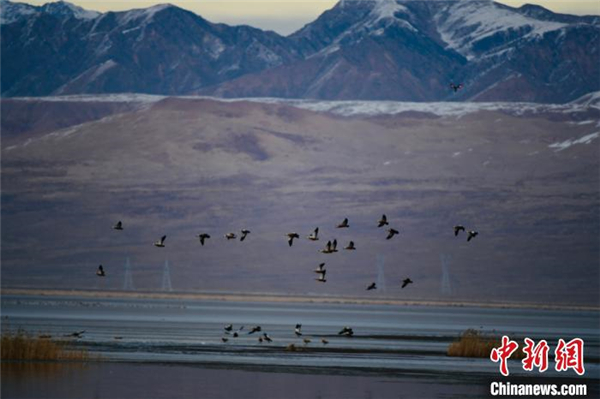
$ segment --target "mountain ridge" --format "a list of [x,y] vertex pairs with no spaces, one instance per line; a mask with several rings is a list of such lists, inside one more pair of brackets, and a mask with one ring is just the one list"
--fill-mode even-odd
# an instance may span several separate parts
[[[557,14],[540,6],[526,5],[516,8],[488,1],[468,1],[428,2],[407,0],[359,1],[336,5],[302,28],[287,36],[244,25],[235,26],[213,23],[192,12],[167,4],[120,12],[93,13],[65,2],[51,3],[37,7],[2,0],[2,51],[9,56],[3,58],[2,97],[70,94],[135,92],[154,94],[198,94],[231,97],[253,96],[337,100],[379,100],[438,101],[442,100],[568,102],[589,92],[600,90],[600,69],[593,51],[600,44],[600,17]],[[463,90],[453,94],[447,84],[465,82]],[[9,5],[13,12],[4,12]]]

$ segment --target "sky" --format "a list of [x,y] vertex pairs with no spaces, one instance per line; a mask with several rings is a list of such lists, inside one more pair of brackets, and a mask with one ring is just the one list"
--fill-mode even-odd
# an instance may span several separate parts
[[[273,30],[281,34],[290,34],[315,19],[323,12],[336,4],[337,0],[305,0],[297,1],[265,0],[259,1],[251,0],[118,0],[100,1],[96,0],[71,0],[69,1],[84,8],[103,12],[108,11],[121,11],[136,8],[143,8],[162,3],[170,3],[192,11],[213,22],[219,22],[231,25],[245,24],[267,30]],[[600,0],[577,0],[573,1],[557,0],[532,0],[528,1],[510,0],[503,0],[499,2],[516,7],[526,3],[538,4],[556,12],[581,15],[588,14],[600,15]],[[39,5],[49,2],[48,0],[20,0],[23,2]]]

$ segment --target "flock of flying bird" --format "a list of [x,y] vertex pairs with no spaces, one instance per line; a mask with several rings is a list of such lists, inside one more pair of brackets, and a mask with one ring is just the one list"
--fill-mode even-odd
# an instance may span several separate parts
[[[463,225],[456,225],[454,228],[454,233],[456,237],[462,231],[467,233],[467,243],[477,236],[479,232],[472,230],[467,230]],[[329,254],[338,252],[337,247],[337,239],[327,241],[324,249],[319,250],[322,253]],[[325,263],[323,262],[313,271],[320,276],[314,280],[322,283],[326,282],[326,274]],[[234,327],[230,324],[224,328],[225,333],[237,338],[245,326],[242,326],[236,331],[232,331]],[[286,234],[288,245],[293,247],[294,239],[300,239],[299,233],[291,232]],[[311,234],[306,237],[309,241],[319,241],[319,229],[317,226]],[[207,240],[211,238],[210,234],[202,233],[196,236],[199,240],[200,244],[204,246]],[[378,228],[389,225],[386,215],[384,213],[377,223]],[[164,248],[167,236],[165,235],[154,243],[154,247]],[[346,326],[337,335],[351,336],[354,334],[353,330]],[[272,338],[265,332],[257,338],[261,344],[263,341],[272,342]],[[251,232],[245,228],[240,231],[240,241],[244,241]],[[399,231],[390,227],[386,239],[389,240],[399,233]],[[350,227],[348,218],[345,218],[342,222],[335,227],[340,229]],[[458,84],[450,83],[450,87],[455,93],[464,87],[462,83]],[[104,267],[100,264],[95,274],[100,277],[105,277]],[[401,289],[403,289],[414,282],[408,277],[402,281]],[[302,324],[297,324],[294,330],[295,335],[298,337],[302,336],[301,328]],[[237,234],[230,232],[223,236],[228,240],[237,239]],[[118,221],[112,228],[116,230],[124,230],[122,221]],[[353,241],[349,241],[348,245],[343,249],[348,250],[357,250]],[[371,282],[366,288],[367,291],[377,289],[376,282]],[[261,332],[261,326],[255,326],[247,334],[253,334],[256,332]],[[312,341],[308,338],[304,338],[302,342],[306,345]],[[325,346],[329,341],[322,337],[321,341]],[[222,342],[227,342],[230,338],[222,337]]]
[[[470,230],[467,231],[465,227],[457,224],[454,228],[454,233],[456,237],[462,231],[467,233],[467,240],[468,242],[478,235],[478,231]],[[337,247],[337,238],[332,241],[330,240],[326,243],[325,248],[320,250],[321,253],[329,254],[338,252]],[[325,263],[320,263],[317,269],[313,271],[319,275],[316,281],[324,283],[327,281],[325,277],[326,275]],[[299,234],[295,232],[291,232],[286,234],[288,245],[293,247],[294,239],[299,239]],[[318,227],[306,238],[311,241],[319,241],[319,229]],[[207,239],[211,238],[210,234],[202,233],[196,236],[199,240],[200,244],[204,246]],[[386,215],[384,213],[377,223],[378,229],[389,224]],[[154,243],[155,247],[165,248],[166,234]],[[399,231],[391,227],[387,230],[388,234],[386,239],[389,240],[399,233]],[[348,218],[345,218],[342,222],[336,226],[339,229],[350,227]],[[241,229],[240,241],[244,241],[251,232],[246,229]],[[104,267],[100,264],[95,274],[100,277],[105,277]],[[230,231],[223,236],[228,240],[236,239],[237,235]],[[112,228],[116,230],[124,230],[122,221],[118,221]],[[402,282],[401,288],[405,288],[409,284],[414,282],[409,278],[405,278]],[[343,249],[348,250],[357,250],[353,241],[349,241],[348,245]],[[371,282],[365,289],[369,291],[377,288],[375,282]]]
[[[478,235],[478,231],[468,230],[463,225],[456,225],[454,228],[454,235],[457,236],[461,231],[467,233],[467,243]],[[334,241],[329,240],[320,252],[326,254],[337,253],[337,239],[332,240]],[[324,283],[327,281],[325,277],[326,275],[325,263],[323,262],[313,271],[320,276],[314,280]],[[233,332],[233,325],[230,324],[224,327],[224,333],[237,339],[244,327],[242,326]],[[293,247],[294,239],[301,238],[297,232],[286,233],[288,245]],[[319,229],[317,226],[311,234],[306,237],[310,241],[319,241]],[[346,326],[337,335],[352,337],[354,333],[352,328]],[[196,236],[203,247],[207,240],[211,238],[210,234],[202,233]],[[259,343],[268,342],[272,342],[272,338],[265,332],[257,338]],[[389,224],[386,215],[384,213],[377,223],[378,229]],[[386,239],[389,240],[399,233],[399,231],[390,227],[387,231]],[[165,247],[166,235],[154,242],[154,246],[161,248]],[[244,241],[251,232],[245,228],[240,231],[240,241]],[[342,222],[336,226],[339,229],[348,228],[350,227],[348,218],[345,218]],[[303,335],[301,331],[302,324],[297,324],[294,330],[295,336],[300,337]],[[414,282],[408,277],[402,281],[401,289],[403,289]],[[105,277],[105,271],[101,264],[97,270],[96,274],[100,277]],[[223,236],[228,240],[232,240],[237,238],[236,233],[230,232]],[[247,334],[253,334],[259,332],[263,332],[261,326],[255,326]],[[119,220],[112,228],[116,230],[124,230],[123,223]],[[348,250],[357,250],[353,241],[349,241],[348,245],[343,249]],[[366,288],[367,291],[377,289],[376,282],[371,282]],[[312,341],[306,337],[302,339],[306,346]],[[221,337],[222,342],[226,343],[230,339],[227,337]],[[323,345],[329,344],[326,339],[322,337],[321,341]]]

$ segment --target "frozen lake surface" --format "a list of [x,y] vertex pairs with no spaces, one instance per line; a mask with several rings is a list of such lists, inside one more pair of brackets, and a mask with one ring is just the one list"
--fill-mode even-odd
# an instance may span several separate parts
[[[542,374],[523,370],[519,361],[509,361],[510,377],[541,383],[567,382],[588,384],[588,394],[598,392],[600,315],[592,311],[376,305],[318,303],[248,302],[160,299],[114,299],[7,295],[2,297],[2,331],[21,329],[33,334],[50,334],[55,339],[79,330],[86,330],[80,339],[73,338],[73,343],[100,355],[111,362],[91,363],[81,368],[72,368],[52,375],[41,388],[65,398],[61,391],[73,373],[83,378],[115,379],[117,375],[129,375],[132,380],[143,369],[160,380],[170,373],[179,376],[190,374],[192,386],[205,378],[210,397],[229,397],[221,391],[223,381],[231,381],[226,390],[233,398],[238,385],[249,387],[258,379],[268,386],[275,384],[271,393],[252,397],[281,397],[275,387],[298,384],[299,397],[330,397],[335,391],[330,384],[348,386],[347,395],[367,398],[366,392],[378,392],[377,397],[397,397],[399,383],[411,392],[430,392],[426,397],[479,397],[489,390],[489,381],[502,381],[496,364],[487,359],[454,358],[446,356],[447,346],[468,328],[498,335],[508,334],[512,339],[527,337],[547,340],[550,346],[550,369],[554,366],[553,352],[559,337],[568,340],[577,337],[585,340],[585,376],[579,377],[571,370],[559,373],[552,369]],[[3,397],[32,397],[25,387],[13,383],[24,380],[11,378],[23,365],[3,364]],[[102,388],[95,397],[131,396],[115,381],[113,391]],[[257,324],[273,339],[272,343],[258,342],[259,333],[247,334]],[[224,333],[223,326],[233,324],[234,330],[244,325],[237,338]],[[90,398],[89,383],[71,389]],[[337,334],[345,326],[353,327],[354,337],[345,337]],[[302,324],[302,337],[295,337],[295,324]],[[300,382],[304,378],[316,384],[312,390]],[[153,388],[154,397],[172,397]],[[284,349],[292,343],[301,350],[292,352]],[[303,375],[299,381],[289,375]],[[321,344],[321,337],[329,341],[327,345]],[[306,345],[302,338],[308,338],[312,341]],[[229,338],[228,342],[222,343],[221,337]],[[140,383],[130,380],[131,387]]]

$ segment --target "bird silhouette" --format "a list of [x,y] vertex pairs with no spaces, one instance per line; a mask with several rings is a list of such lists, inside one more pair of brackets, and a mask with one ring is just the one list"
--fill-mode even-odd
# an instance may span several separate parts
[[324,269],[325,263],[320,263],[317,269],[314,270],[315,273],[324,273],[327,271]]
[[123,230],[122,222],[120,221],[119,221],[114,225],[112,227],[113,229],[118,230]]
[[465,227],[461,225],[457,225],[455,226],[454,227],[454,233],[456,237],[460,231],[465,231]]
[[231,232],[229,233],[227,233],[223,236],[228,240],[229,240],[237,238],[236,234]]
[[326,282],[325,275],[326,275],[326,271],[324,267],[325,263],[320,263],[322,264],[319,264],[318,268],[314,270],[314,272],[319,274],[319,277],[316,279],[315,280],[319,282],[325,283]]
[[226,326],[225,325],[224,330],[229,332],[232,331],[233,326],[231,325],[233,324],[230,324]]
[[321,341],[324,345],[326,345],[330,342],[324,338],[322,338]]
[[222,342],[226,343],[227,341],[228,343],[228,338],[224,337],[221,338]]
[[308,338],[304,338],[303,341],[305,345],[307,345],[312,341]]
[[205,240],[210,238],[210,235],[205,233],[201,233],[203,234],[199,234],[195,237],[198,237],[200,242],[203,247],[205,243]]
[[266,333],[263,334],[264,340],[266,340],[268,342],[272,342],[272,340],[268,334]]
[[337,225],[337,228],[348,228],[349,226],[348,222],[348,218],[345,218],[341,224]]
[[105,276],[105,272],[102,265],[99,265],[99,266],[96,272],[96,275],[100,277],[104,277]]
[[159,240],[154,243],[154,246],[159,247],[165,247],[164,241],[166,240],[166,235]]
[[343,249],[350,250],[354,250],[356,249],[354,245],[354,242],[352,241],[348,242],[350,243]]
[[323,248],[320,252],[328,254],[333,252],[332,249],[332,245],[331,241],[328,241],[324,250]]
[[335,238],[332,244],[331,251],[332,252],[338,252],[337,249],[337,241]]
[[473,238],[477,236],[479,233],[476,231],[470,230],[468,233],[467,241],[469,241]]
[[298,238],[299,240],[299,235],[297,233],[293,232],[294,233],[288,233],[287,235],[288,239],[288,243],[290,247],[294,244],[293,243],[294,238]]
[[377,283],[373,282],[365,289],[368,290],[372,290],[377,288],[376,285],[376,284]]
[[256,326],[252,328],[250,332],[248,332],[248,334],[252,334],[256,332],[261,332],[261,326]]
[[381,218],[378,222],[378,227],[381,227],[385,225],[389,225],[388,221],[387,223],[387,218],[385,214],[383,214]]
[[407,278],[403,280],[403,284],[402,284],[401,288],[405,288],[408,284],[412,284],[414,282],[409,278]]
[[250,231],[246,229],[242,229],[241,232],[240,241],[244,241],[246,237],[250,232]]
[[399,234],[399,231],[396,230],[392,228],[391,228],[387,230],[388,232],[388,236],[386,238],[387,240],[391,239],[394,235]]
[[302,325],[300,324],[296,324],[294,332],[297,337],[298,335],[298,337],[302,335],[301,329]]
[[463,88],[463,84],[462,83],[458,84],[450,83],[449,87],[452,88],[455,93],[459,90]]
[[317,227],[307,238],[312,241],[316,241],[319,240],[318,236],[319,228]]
[[338,332],[338,335],[343,335],[352,336],[353,334],[353,329],[347,326],[344,326],[341,331]]

